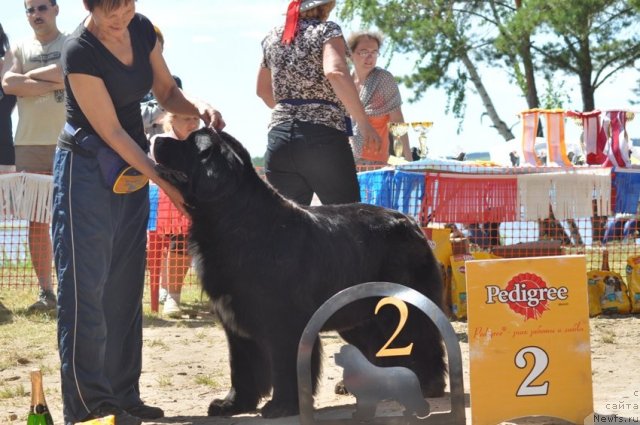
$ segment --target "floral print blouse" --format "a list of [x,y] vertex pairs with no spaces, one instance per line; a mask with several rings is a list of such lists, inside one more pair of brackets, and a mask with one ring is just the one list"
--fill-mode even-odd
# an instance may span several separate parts
[[[325,125],[345,132],[345,122],[346,110],[334,92],[323,71],[323,45],[331,39],[340,37],[346,45],[340,26],[332,21],[323,22],[313,19],[302,19],[299,23],[298,31],[292,43],[285,46],[281,41],[284,25],[271,30],[262,42],[263,54],[262,66],[270,69],[275,100],[277,104],[273,111],[269,128],[282,123],[296,120]],[[280,102],[303,99],[310,103],[295,105]],[[325,103],[314,103],[317,99]]]

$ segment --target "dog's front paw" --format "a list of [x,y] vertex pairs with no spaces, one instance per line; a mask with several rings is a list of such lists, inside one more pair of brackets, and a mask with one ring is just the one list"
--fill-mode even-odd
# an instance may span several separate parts
[[208,416],[232,416],[238,414],[244,413],[251,412],[256,410],[256,406],[244,405],[235,401],[226,399],[214,399],[210,404],[208,410]]
[[275,402],[271,400],[264,405],[261,410],[262,417],[267,418],[277,418],[297,415],[299,412],[298,404],[294,403],[281,403]]

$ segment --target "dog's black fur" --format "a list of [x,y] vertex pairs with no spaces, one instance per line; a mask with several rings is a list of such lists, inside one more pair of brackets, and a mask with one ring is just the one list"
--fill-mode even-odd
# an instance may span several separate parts
[[[296,363],[297,347],[303,330],[311,316],[326,300],[339,291],[356,284],[373,281],[386,281],[404,284],[420,291],[441,307],[443,285],[438,265],[420,229],[413,220],[396,211],[364,204],[332,205],[312,207],[301,207],[285,199],[256,174],[248,153],[240,143],[228,134],[203,128],[191,134],[187,141],[159,137],[155,143],[154,152],[160,174],[178,187],[185,198],[192,218],[188,247],[196,260],[196,268],[204,289],[211,297],[226,334],[229,348],[232,387],[225,399],[211,401],[209,415],[231,415],[255,410],[261,398],[266,397],[273,387],[272,399],[261,408],[263,417],[278,417],[296,414],[298,410]],[[384,308],[374,315],[375,299],[367,299],[348,305],[331,317],[325,328],[337,330],[347,342],[356,346],[373,363],[379,366],[405,366],[416,372],[424,395],[439,396],[444,392],[446,369],[443,346],[437,327],[410,305],[409,319],[392,346],[400,348],[414,342],[412,356],[376,358],[375,354],[389,339],[398,325],[398,314],[394,308]],[[316,385],[320,369],[321,347],[317,340],[312,357],[313,381]]]

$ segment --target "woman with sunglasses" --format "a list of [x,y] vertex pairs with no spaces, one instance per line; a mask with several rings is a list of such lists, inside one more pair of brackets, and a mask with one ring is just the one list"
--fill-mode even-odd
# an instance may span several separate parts
[[[360,32],[351,35],[348,40],[348,44],[352,53],[351,60],[354,66],[352,77],[371,124],[379,134],[382,141],[382,149],[376,150],[368,146],[358,125],[354,129],[354,134],[351,141],[355,159],[357,165],[383,165],[387,163],[389,156],[389,137],[388,122],[405,122],[401,108],[402,101],[396,80],[391,73],[377,66],[377,60],[382,43],[382,38],[380,34],[371,32]],[[408,161],[412,160],[408,138],[405,134],[402,138],[402,156]]]
[[273,111],[268,134],[268,147],[265,156],[265,170],[268,181],[284,196],[302,205],[310,205],[314,191],[323,204],[359,202],[360,195],[355,166],[348,140],[350,122],[344,119],[348,114],[357,122],[363,139],[375,146],[380,144],[379,138],[369,123],[348,70],[346,59],[347,47],[341,29],[336,23],[327,20],[336,0],[294,0],[290,3],[285,24],[272,29],[262,42],[263,60],[258,74],[257,93]]
[[[150,158],[140,110],[140,101],[151,89],[159,102],[167,111],[182,115],[197,116],[206,124],[222,130],[224,123],[220,113],[207,104],[187,99],[177,86],[163,58],[153,25],[146,17],[136,13],[135,0],[83,0],[89,14],[65,43],[62,60],[66,97],[66,123],[59,139],[54,165],[54,195],[53,238],[59,285],[58,312],[58,339],[61,361],[63,408],[65,424],[72,424],[114,414],[116,425],[138,425],[144,420],[152,420],[164,416],[162,409],[144,404],[141,398],[139,381],[142,363],[142,300],[145,272],[146,229],[149,210],[147,178],[156,183],[182,213],[186,213],[183,199],[178,190],[158,175]],[[121,159],[136,170],[125,171],[131,185],[120,185],[120,178],[112,182],[112,177],[121,173]]]

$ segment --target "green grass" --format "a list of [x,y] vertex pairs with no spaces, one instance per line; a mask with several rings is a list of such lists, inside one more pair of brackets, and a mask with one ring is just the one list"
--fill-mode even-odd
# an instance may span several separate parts
[[145,343],[148,347],[152,348],[156,348],[167,349],[168,347],[167,343],[161,339],[151,339],[153,340],[149,340],[145,341]]
[[[0,290],[0,354],[0,372],[14,367],[27,365],[40,368],[44,374],[57,373],[59,366],[57,362],[56,318],[54,313],[28,313],[26,308],[37,299],[37,287],[20,287],[11,289],[4,288]],[[182,295],[184,309],[194,313],[195,320],[166,319],[151,311],[148,291],[145,291],[143,325],[147,327],[186,326],[199,326],[202,320],[211,321],[211,316],[203,318],[201,316],[208,313],[208,299],[201,291],[198,285],[188,285],[183,288]],[[154,346],[163,346],[163,342],[158,339],[145,342]],[[53,363],[49,358],[51,353],[55,353]]]
[[28,394],[22,384],[14,385],[16,386],[9,385],[3,384],[5,385],[0,386],[0,399],[11,399],[20,397],[24,397]]
[[163,387],[163,388],[172,386],[171,385],[171,377],[166,375],[162,375],[156,379],[156,381],[159,387]]
[[608,344],[615,344],[616,342],[616,340],[615,335],[610,334],[608,335],[604,335],[601,340],[602,340],[603,343]]
[[[10,288],[0,286],[0,372],[4,372],[5,379],[0,381],[0,423],[5,423],[3,413],[7,409],[17,413],[22,411],[15,406],[29,406],[30,385],[24,383],[28,378],[29,369],[38,368],[42,371],[45,382],[51,383],[50,377],[59,374],[60,365],[57,347],[57,329],[55,313],[28,313],[27,308],[36,300],[38,291],[36,284],[21,280],[18,285],[12,283]],[[182,293],[182,306],[190,315],[189,319],[165,319],[160,314],[152,312],[150,306],[148,286],[146,286],[143,302],[143,324],[144,328],[163,327],[189,327],[198,328],[204,326],[208,328],[214,325],[213,317],[209,312],[209,301],[197,284],[184,286]],[[159,338],[143,341],[146,346],[157,347],[161,350],[167,347],[166,343]],[[60,387],[53,385],[45,386],[45,393],[55,398],[60,398]],[[169,388],[172,384],[172,376],[158,376],[157,385]],[[203,385],[216,382],[213,378],[203,379]],[[198,329],[199,338],[206,338],[206,331]],[[6,275],[5,270],[0,270],[0,274]]]
[[218,380],[214,377],[210,375],[199,375],[195,377],[195,382],[200,385],[207,386],[212,388],[216,388],[216,389],[220,387],[220,384]]

